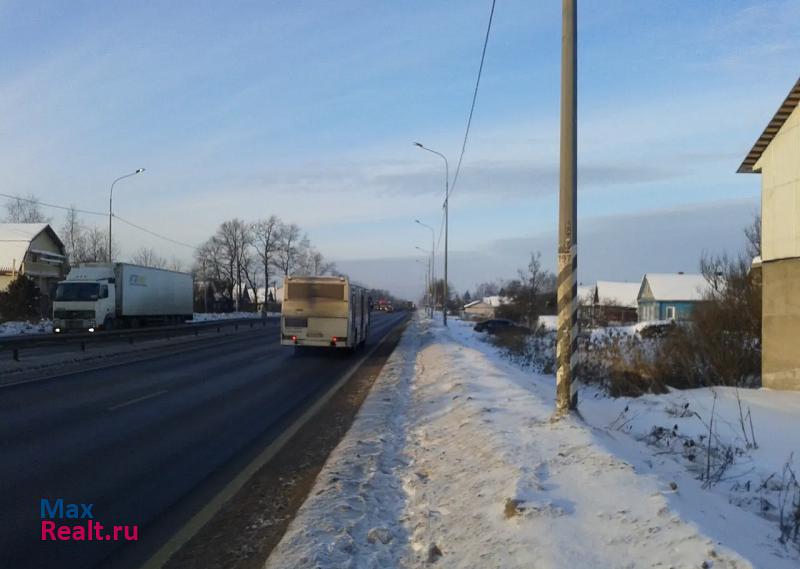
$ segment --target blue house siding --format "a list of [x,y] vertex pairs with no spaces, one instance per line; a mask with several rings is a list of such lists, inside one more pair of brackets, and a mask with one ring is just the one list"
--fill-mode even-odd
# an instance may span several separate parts
[[674,310],[674,320],[687,320],[691,318],[691,314],[694,307],[697,303],[696,301],[664,301],[642,300],[639,303],[639,308],[638,313],[640,322],[659,320],[667,320],[673,318],[672,313]]

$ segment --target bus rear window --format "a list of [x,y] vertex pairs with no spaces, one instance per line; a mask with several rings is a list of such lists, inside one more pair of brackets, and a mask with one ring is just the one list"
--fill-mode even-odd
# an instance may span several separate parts
[[316,298],[338,300],[344,300],[344,284],[332,283],[310,283],[290,282],[288,285],[288,291],[287,300],[303,300]]

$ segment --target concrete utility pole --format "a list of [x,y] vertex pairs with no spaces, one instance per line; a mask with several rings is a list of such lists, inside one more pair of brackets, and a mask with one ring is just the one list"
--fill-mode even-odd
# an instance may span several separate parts
[[564,415],[577,407],[577,396],[572,387],[577,354],[577,84],[577,52],[576,0],[563,0],[561,101],[560,172],[557,296],[558,307],[557,356],[556,415]]
[[[443,299],[443,323],[447,327],[447,306],[449,298],[448,283],[448,234],[449,230],[448,226],[449,220],[449,164],[446,156],[441,153],[426,147],[422,144],[418,142],[414,142],[415,145],[424,150],[437,155],[443,159],[445,164],[445,186],[446,190],[444,204],[443,204],[445,215],[445,228],[444,268]],[[436,288],[435,282],[433,287]]]
[[112,256],[112,216],[113,218],[112,208],[113,190],[116,183],[121,180],[135,175],[144,172],[145,168],[140,168],[133,172],[119,177],[114,180],[113,181],[110,188],[109,201],[109,219],[108,252],[108,261],[109,263],[113,261]]

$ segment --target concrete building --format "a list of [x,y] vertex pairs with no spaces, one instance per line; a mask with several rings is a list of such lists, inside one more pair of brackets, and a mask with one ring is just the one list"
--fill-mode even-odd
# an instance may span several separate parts
[[681,273],[671,274],[648,273],[644,276],[637,295],[638,313],[638,322],[645,322],[667,320],[688,320],[691,316],[692,311],[697,304],[703,301],[710,288],[708,283],[702,275]]
[[67,259],[64,245],[48,223],[0,223],[0,290],[6,290],[11,282],[20,274],[25,275],[33,280],[44,297],[50,296],[57,282],[63,279],[67,264]]
[[762,357],[762,385],[770,388],[800,390],[800,80],[799,78],[738,169],[738,173],[761,173],[761,200],[762,230],[761,243],[761,269],[763,290]]

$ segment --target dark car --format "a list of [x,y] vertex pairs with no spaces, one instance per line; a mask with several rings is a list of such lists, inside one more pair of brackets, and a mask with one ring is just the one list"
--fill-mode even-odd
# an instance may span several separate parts
[[474,330],[478,332],[485,332],[492,334],[507,332],[523,332],[528,330],[521,326],[516,325],[513,321],[505,319],[489,319],[475,324]]

